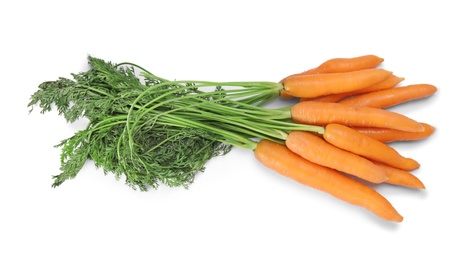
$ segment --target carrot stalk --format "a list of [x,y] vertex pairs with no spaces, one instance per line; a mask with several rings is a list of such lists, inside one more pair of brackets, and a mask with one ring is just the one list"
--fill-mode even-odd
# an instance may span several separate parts
[[411,85],[372,92],[356,96],[340,101],[340,103],[350,105],[371,107],[380,108],[385,108],[397,105],[406,102],[427,97],[435,93],[438,89],[434,86],[429,84],[414,84],[416,85]]
[[386,144],[361,133],[349,127],[338,124],[330,124],[325,127],[325,131],[323,137],[327,142],[335,146],[353,153],[375,161],[381,162],[393,167],[404,170],[413,170],[420,167],[418,162],[413,159],[404,157],[393,148]]
[[312,98],[332,94],[342,93],[364,88],[370,87],[370,86],[380,82],[392,75],[392,72],[382,69],[367,69],[365,70],[361,70],[349,72],[336,73],[320,74],[299,75],[288,77],[283,83],[285,92],[292,96],[302,98]]
[[361,107],[351,106],[338,103],[331,103],[311,101],[306,101],[304,102],[300,102],[292,106],[290,110],[291,117],[294,121],[299,123],[323,126],[332,123],[337,123],[349,126],[368,127],[376,127],[394,129],[410,132],[419,132],[424,131],[424,127],[414,120],[404,115],[395,112],[377,108]]
[[382,142],[387,143],[398,141],[408,141],[421,140],[430,136],[435,132],[435,127],[426,123],[421,122],[420,124],[424,127],[424,130],[420,132],[411,132],[403,131],[392,129],[381,128],[367,127],[355,127],[354,129],[364,134]]
[[311,162],[294,153],[284,145],[266,140],[261,140],[254,151],[255,156],[262,164],[284,176],[294,180],[302,184],[327,193],[341,200],[351,204],[365,208],[382,219],[390,221],[401,222],[403,218],[386,198],[370,187],[334,170]]
[[289,134],[285,142],[286,146],[293,152],[314,163],[347,173],[373,183],[383,183],[387,178],[383,170],[375,165],[370,161],[362,157],[337,147],[327,142],[321,138],[309,132],[301,131],[292,131]]

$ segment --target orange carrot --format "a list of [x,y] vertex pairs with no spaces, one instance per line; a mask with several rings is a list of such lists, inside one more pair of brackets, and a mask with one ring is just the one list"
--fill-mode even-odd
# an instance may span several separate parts
[[[376,67],[382,63],[385,60],[375,55],[365,55],[349,58],[336,58],[330,59],[324,62],[317,67],[311,69],[303,72],[294,74],[287,77],[286,78],[297,75],[319,74],[322,73],[337,73],[354,71],[366,69],[371,69]],[[286,79],[284,78],[281,83]]]
[[390,221],[400,222],[404,219],[396,210],[386,198],[370,187],[334,170],[311,162],[295,154],[284,145],[279,144],[266,140],[261,140],[254,151],[255,156],[262,164],[286,177],[294,180],[302,184],[327,193],[341,200],[351,204],[365,208],[382,219]]
[[411,132],[403,131],[392,129],[381,128],[367,127],[354,127],[354,129],[362,133],[382,142],[387,143],[398,141],[409,141],[420,140],[428,137],[432,135],[435,131],[435,127],[426,123],[421,122],[420,125],[424,126],[424,130],[420,132]]
[[384,80],[369,87],[348,92],[335,94],[331,94],[315,98],[301,98],[300,101],[308,101],[310,100],[322,102],[337,102],[346,98],[356,95],[368,93],[375,91],[392,88],[404,80],[404,77],[399,77],[393,74]]
[[321,138],[309,132],[299,131],[291,131],[285,142],[286,146],[293,152],[314,163],[347,173],[373,183],[383,183],[387,178],[385,172],[370,161],[360,156],[334,146]]
[[353,153],[375,161],[381,162],[393,167],[404,170],[413,170],[420,167],[418,162],[413,159],[404,157],[393,148],[386,144],[361,133],[354,129],[340,124],[328,124],[325,128],[323,138],[329,143],[335,146]]
[[330,103],[311,101],[306,101],[304,102],[299,102],[291,107],[291,117],[294,121],[299,123],[323,126],[332,123],[337,123],[349,126],[370,127],[375,127],[395,129],[411,132],[419,132],[424,131],[424,127],[414,120],[404,115],[391,111],[375,108],[350,106],[338,103]]
[[390,75],[390,76],[381,82],[375,84],[370,86],[370,87],[353,91],[348,93],[351,97],[351,95],[355,95],[367,93],[380,90],[393,88],[405,79],[404,77],[400,77],[393,74]]
[[374,68],[381,64],[385,60],[375,55],[365,55],[351,58],[334,58],[326,61],[319,66],[313,69],[308,70],[302,73],[303,74],[329,73],[347,72]]
[[377,162],[373,162],[380,167],[385,170],[386,176],[389,178],[384,182],[394,185],[401,186],[418,189],[425,189],[425,186],[421,180],[411,173],[410,172],[395,168],[385,164]]
[[392,75],[392,72],[382,69],[367,69],[365,70],[361,70],[349,72],[336,73],[320,74],[298,75],[287,78],[283,83],[285,92],[292,96],[302,98],[313,98],[330,94],[342,93],[364,88],[370,87],[370,86],[380,82]]
[[435,93],[438,89],[434,86],[429,84],[417,84],[415,85],[411,85],[372,92],[356,96],[340,101],[340,103],[349,105],[362,106],[372,107],[379,108],[385,108],[393,106],[409,101],[422,98],[427,97]]

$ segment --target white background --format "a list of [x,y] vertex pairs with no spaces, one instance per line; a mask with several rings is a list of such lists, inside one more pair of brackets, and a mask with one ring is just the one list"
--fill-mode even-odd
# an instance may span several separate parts
[[[473,26],[475,22],[471,1],[243,1],[5,1],[0,4],[1,111],[2,163],[0,186],[0,259],[360,259],[475,259],[473,250],[475,181],[473,124],[474,54]],[[251,151],[236,149],[226,156],[210,160],[205,173],[199,174],[189,190],[162,187],[149,192],[135,191],[88,163],[76,178],[55,189],[51,188],[51,175],[59,173],[59,150],[52,147],[81,126],[68,124],[54,112],[42,115],[36,109],[30,114],[26,105],[39,83],[86,69],[87,54],[116,62],[129,61],[137,63],[166,78],[206,80],[277,81],[289,74],[309,69],[330,58],[374,54],[385,58],[383,67],[406,79],[402,84],[431,83],[440,90],[431,98],[399,106],[395,110],[438,127],[436,133],[425,141],[394,145],[404,156],[415,158],[423,165],[415,173],[427,186],[423,191],[383,185],[376,188],[388,198],[405,218],[402,223],[388,223],[363,210],[291,181],[263,167],[255,160]]]

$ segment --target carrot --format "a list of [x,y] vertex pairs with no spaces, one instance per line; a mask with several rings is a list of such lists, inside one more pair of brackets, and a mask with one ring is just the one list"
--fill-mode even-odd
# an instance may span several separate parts
[[438,89],[434,86],[429,84],[416,84],[406,86],[372,92],[356,96],[340,101],[340,103],[349,105],[362,106],[381,108],[385,108],[393,106],[409,101],[422,98],[427,97],[435,93]]
[[373,162],[380,167],[385,170],[386,176],[389,178],[384,182],[394,185],[402,186],[410,188],[421,189],[425,189],[425,186],[421,180],[411,173],[410,172],[395,168],[385,164],[377,162]]
[[383,183],[387,178],[383,170],[375,165],[370,161],[360,156],[334,146],[321,138],[309,132],[301,131],[292,131],[289,134],[285,142],[286,146],[293,152],[314,163],[347,173],[373,183]]
[[302,98],[313,98],[330,94],[342,93],[364,88],[380,82],[392,75],[392,72],[382,69],[367,69],[365,70],[361,70],[349,72],[336,73],[320,74],[298,75],[287,78],[283,83],[285,92],[292,96]]
[[335,146],[353,153],[375,161],[381,162],[393,167],[404,170],[412,170],[420,167],[419,163],[413,159],[404,157],[393,148],[386,144],[361,133],[354,129],[340,124],[328,124],[325,128],[323,138],[329,143]]
[[354,127],[354,129],[362,133],[382,142],[387,143],[398,141],[408,141],[421,140],[430,136],[435,132],[435,127],[426,123],[421,122],[420,125],[424,126],[424,130],[420,132],[411,132],[403,131],[392,129],[381,128],[367,127]]
[[301,98],[300,101],[308,101],[310,100],[322,102],[337,102],[346,98],[356,95],[368,93],[375,91],[392,88],[404,80],[404,78],[393,74],[384,80],[369,87],[348,92],[335,94],[331,94],[315,98]]
[[275,143],[267,140],[261,140],[254,151],[255,156],[262,164],[284,176],[294,180],[302,184],[329,194],[343,201],[366,209],[383,219],[390,221],[401,222],[403,218],[386,198],[370,187],[334,170],[311,162],[295,154],[284,145]]
[[[337,73],[354,71],[366,69],[371,69],[376,67],[382,63],[385,60],[375,55],[365,55],[361,56],[347,58],[336,58],[330,59],[324,62],[318,66],[309,70],[291,75],[285,78],[297,75],[319,74],[322,73]],[[286,79],[284,78],[281,82],[282,82]]]
[[377,108],[362,107],[350,106],[338,103],[329,103],[312,101],[298,102],[290,108],[291,117],[294,121],[299,123],[323,126],[332,123],[337,123],[349,126],[368,127],[375,127],[395,129],[411,132],[419,132],[424,131],[424,127],[414,120],[404,115],[395,112]]
[[400,77],[393,74],[391,74],[388,78],[367,88],[356,90],[348,93],[350,96],[355,95],[367,93],[380,90],[393,88],[405,79],[404,77]]
[[347,72],[374,68],[381,64],[385,60],[375,55],[365,55],[351,58],[334,58],[326,61],[319,66],[313,69],[308,70],[302,73],[303,74],[328,73],[332,73]]

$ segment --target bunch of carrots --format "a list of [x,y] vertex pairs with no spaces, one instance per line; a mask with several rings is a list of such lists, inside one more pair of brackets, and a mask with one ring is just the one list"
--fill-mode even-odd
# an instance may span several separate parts
[[[431,136],[436,128],[425,122],[420,122],[386,108],[417,99],[427,98],[436,92],[437,88],[429,84],[399,85],[404,79],[380,67],[383,59],[373,54],[350,58],[338,58],[327,60],[315,68],[286,77],[279,82],[240,82],[172,81],[159,77],[132,63],[112,64],[90,56],[91,70],[73,76],[75,80],[63,79],[41,83],[38,91],[32,95],[29,106],[39,104],[43,112],[51,110],[53,102],[69,123],[83,116],[90,120],[87,127],[70,138],[62,141],[61,174],[54,176],[53,188],[75,177],[87,159],[92,159],[100,167],[119,176],[125,175],[127,184],[145,190],[150,186],[155,187],[161,182],[171,186],[185,186],[193,180],[194,172],[202,170],[205,162],[217,154],[226,154],[229,145],[252,150],[257,160],[267,167],[302,184],[318,189],[344,201],[367,209],[384,220],[400,222],[404,219],[387,199],[374,189],[375,184],[385,183],[417,189],[426,188],[421,180],[411,172],[421,166],[416,160],[404,156],[391,146],[390,142],[419,140]],[[279,97],[296,99],[296,103],[288,107],[269,109],[261,105]],[[134,68],[142,69],[143,82],[136,77]],[[210,87],[215,87],[215,91],[202,91]],[[234,89],[224,89],[229,85]]]
[[353,58],[337,58],[326,61],[317,67],[301,73],[291,75],[279,81],[283,86],[279,96],[283,98],[299,98],[298,102],[290,108],[292,121],[303,124],[323,126],[323,134],[307,131],[290,131],[284,144],[261,139],[254,151],[256,158],[267,167],[298,182],[330,194],[335,197],[352,204],[366,208],[383,219],[390,221],[401,222],[403,218],[387,199],[365,182],[376,184],[385,183],[418,189],[425,189],[424,183],[411,172],[421,166],[417,161],[403,156],[397,150],[390,146],[389,142],[418,140],[429,137],[436,129],[430,124],[416,121],[404,115],[385,109],[409,101],[428,97],[435,93],[438,88],[429,84],[421,84],[398,86],[404,79],[395,75],[391,72],[379,67],[384,59],[374,55],[367,55]]

